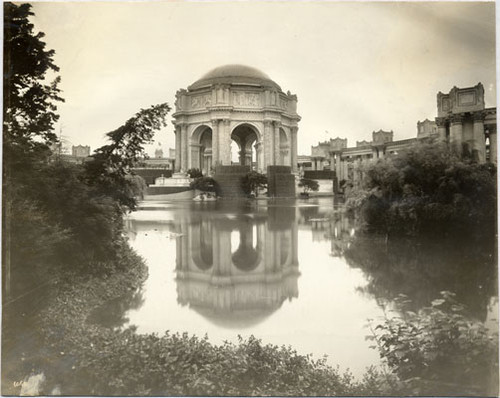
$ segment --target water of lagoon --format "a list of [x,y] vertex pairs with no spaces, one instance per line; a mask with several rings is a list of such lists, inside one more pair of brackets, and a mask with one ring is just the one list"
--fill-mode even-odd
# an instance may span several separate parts
[[[367,366],[379,364],[378,353],[365,338],[371,332],[366,328],[367,320],[382,317],[384,304],[400,293],[408,294],[416,307],[427,305],[443,290],[455,290],[471,309],[473,316],[484,321],[496,318],[495,284],[491,284],[494,267],[482,266],[491,263],[491,257],[482,249],[480,259],[474,250],[442,250],[441,244],[436,247],[416,246],[414,242],[401,242],[391,246],[382,238],[358,238],[353,223],[330,198],[290,201],[233,201],[205,203],[176,202],[168,203],[145,203],[141,210],[131,214],[126,223],[131,245],[147,261],[149,276],[142,289],[133,296],[114,301],[94,314],[94,321],[107,323],[108,327],[136,326],[138,333],[186,332],[200,336],[208,335],[210,342],[237,341],[237,336],[247,337],[253,335],[268,343],[291,346],[302,354],[312,353],[317,359],[327,354],[329,364],[340,364],[342,369],[349,368],[357,376],[361,376]],[[110,313],[120,314],[116,318],[110,317]]]
[[[428,305],[443,290],[453,291],[470,310],[471,317],[495,326],[498,311],[497,272],[493,247],[464,244],[460,241],[445,241],[424,242],[387,240],[383,237],[364,236],[357,231],[354,224],[330,198],[288,201],[223,201],[211,203],[175,202],[145,202],[141,210],[133,213],[126,219],[126,228],[132,247],[145,259],[149,272],[148,279],[138,291],[106,303],[92,314],[88,321],[112,328],[137,327],[137,333],[187,332],[201,337],[206,334],[211,342],[237,341],[237,336],[255,335],[266,343],[291,346],[302,354],[312,353],[317,359],[327,354],[329,364],[348,368],[359,378],[367,366],[380,363],[378,354],[364,338],[371,332],[365,327],[368,318],[377,319],[398,294],[405,294],[413,301],[415,309]],[[57,394],[69,387],[56,377],[63,365],[44,360],[45,350],[36,336],[36,315],[39,307],[51,302],[37,291],[6,310],[20,314],[19,322],[9,322],[10,335],[17,336],[17,343],[3,341],[2,359],[3,381],[10,379],[24,381],[21,390],[2,384],[3,392],[11,394],[37,394],[41,391]],[[52,374],[53,385],[44,385],[45,373]]]

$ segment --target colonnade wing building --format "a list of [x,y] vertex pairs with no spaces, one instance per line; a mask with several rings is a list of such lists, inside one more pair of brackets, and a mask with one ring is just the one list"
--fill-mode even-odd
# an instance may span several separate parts
[[339,181],[344,180],[356,181],[362,177],[358,167],[361,163],[381,158],[404,150],[419,141],[433,139],[447,143],[458,155],[466,155],[481,163],[488,162],[497,163],[497,147],[496,108],[485,108],[483,85],[480,83],[473,87],[461,88],[454,87],[448,94],[437,93],[437,116],[434,121],[426,120],[417,123],[417,134],[416,138],[407,139],[394,141],[394,132],[381,130],[372,132],[372,141],[357,141],[355,147],[348,147],[347,138],[335,138],[311,147],[311,162],[313,170],[322,170],[327,169],[334,170]]
[[218,165],[231,165],[231,144],[234,140],[238,147],[240,165],[254,166],[259,172],[265,172],[268,165],[280,165],[291,166],[293,172],[297,170],[297,134],[300,117],[297,113],[297,96],[283,92],[279,85],[262,72],[254,68],[241,65],[226,65],[214,69],[185,89],[178,90],[176,94],[174,121],[176,140],[176,172],[183,172],[192,168],[198,168],[207,174]]

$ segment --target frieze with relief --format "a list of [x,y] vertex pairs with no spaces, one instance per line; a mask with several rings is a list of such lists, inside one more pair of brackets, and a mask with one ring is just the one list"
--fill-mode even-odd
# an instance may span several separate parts
[[202,108],[211,106],[212,100],[212,95],[210,94],[207,94],[203,95],[191,97],[191,108],[194,109]]
[[260,94],[256,93],[240,92],[234,92],[233,95],[233,105],[236,106],[249,106],[256,107],[260,106]]

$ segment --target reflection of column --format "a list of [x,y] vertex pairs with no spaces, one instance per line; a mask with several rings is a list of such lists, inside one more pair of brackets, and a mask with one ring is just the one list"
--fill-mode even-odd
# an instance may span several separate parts
[[486,153],[485,146],[484,123],[484,118],[482,112],[477,112],[473,114],[473,140],[474,138],[473,147],[473,153],[477,151],[477,160],[481,163],[485,163]]
[[274,165],[279,165],[280,163],[280,123],[278,122],[274,122]]
[[219,163],[220,159],[219,158],[219,120],[215,119],[213,120],[212,121],[212,163],[215,168]]
[[[293,222],[292,225],[292,229],[291,234],[292,232],[291,241],[292,261],[292,265],[294,266],[298,266],[298,226],[297,222]],[[295,214],[294,219],[295,220],[296,219],[296,215]]]
[[176,125],[175,128],[175,171],[178,172],[180,171],[181,167],[182,152],[181,145],[181,129],[179,125]]
[[436,122],[438,129],[438,140],[444,142],[446,141],[446,120],[443,118],[436,118]]
[[291,162],[292,172],[296,173],[297,171],[297,163],[298,165],[297,156],[297,150],[298,152],[297,145],[297,139],[298,127],[292,127],[291,130]]
[[462,143],[463,129],[462,122],[463,124],[463,119],[462,115],[458,114],[454,115],[451,123],[450,134],[450,146],[452,150],[459,155],[462,155]]

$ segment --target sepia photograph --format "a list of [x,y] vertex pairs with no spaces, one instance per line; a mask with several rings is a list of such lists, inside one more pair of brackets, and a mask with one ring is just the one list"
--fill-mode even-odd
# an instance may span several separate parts
[[449,1],[212,1],[40,1],[3,3],[2,267],[1,392],[3,396],[451,396],[498,397],[499,393],[496,24],[495,2]]

